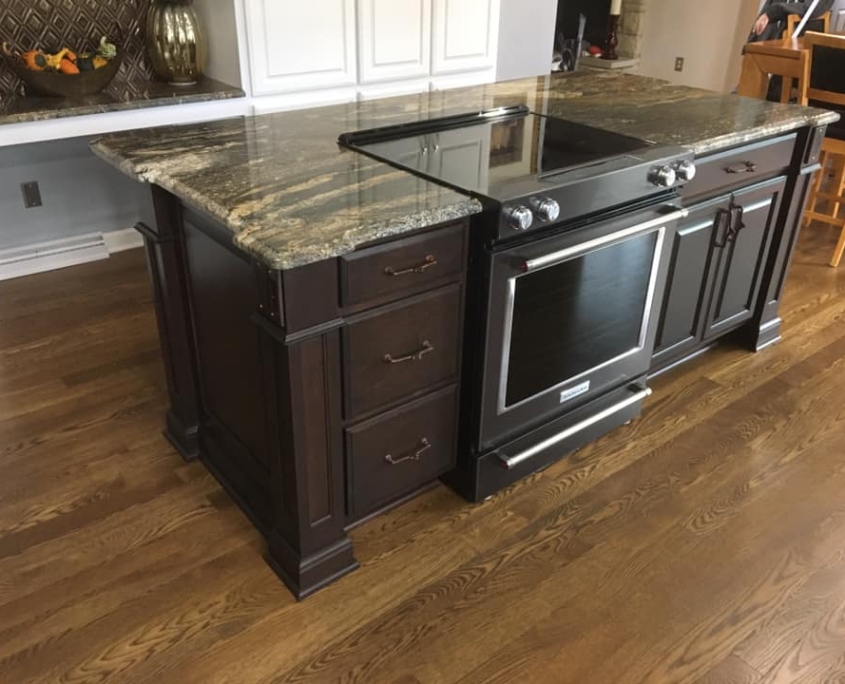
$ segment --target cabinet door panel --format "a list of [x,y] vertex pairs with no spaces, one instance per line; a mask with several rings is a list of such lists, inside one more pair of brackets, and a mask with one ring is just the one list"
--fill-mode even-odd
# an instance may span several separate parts
[[433,74],[439,74],[478,69],[491,68],[495,66],[498,31],[499,0],[434,0],[433,49]]
[[246,0],[246,7],[251,57],[250,61],[254,93],[260,95],[355,84],[357,78],[356,49],[355,0],[309,0],[305,2],[293,2],[273,0]]
[[694,347],[701,341],[704,315],[710,289],[710,274],[712,269],[714,233],[719,209],[726,206],[725,202],[710,203],[695,211],[678,227],[672,247],[672,254],[666,292],[660,316],[654,361],[658,363],[665,358],[681,354],[686,350]]
[[361,83],[368,83],[392,79],[424,77],[430,73],[431,53],[431,0],[359,0],[360,51]]
[[452,130],[429,135],[429,144],[430,170],[436,175],[462,187],[475,188],[486,188],[489,169],[490,138],[485,129],[475,138],[468,137],[467,130]]
[[779,180],[761,187],[735,195],[735,202],[743,208],[743,228],[723,247],[715,282],[708,327],[705,337],[713,337],[753,316],[759,293],[762,274],[769,251],[785,181]]

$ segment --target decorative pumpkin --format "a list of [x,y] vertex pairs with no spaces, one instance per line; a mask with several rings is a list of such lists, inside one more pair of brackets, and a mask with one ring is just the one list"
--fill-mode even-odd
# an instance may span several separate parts
[[36,50],[31,50],[21,55],[21,60],[28,69],[35,71],[44,71],[49,65],[48,60],[46,55],[40,51]]

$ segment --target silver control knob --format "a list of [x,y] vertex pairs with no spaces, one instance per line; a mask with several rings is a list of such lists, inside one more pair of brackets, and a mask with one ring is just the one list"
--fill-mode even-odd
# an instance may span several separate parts
[[540,219],[547,222],[553,222],[557,220],[560,214],[560,206],[557,201],[547,198],[543,199],[538,199],[533,202],[535,211]]
[[522,206],[518,206],[506,211],[506,219],[509,226],[514,230],[523,231],[529,229],[533,223],[534,218],[533,213],[529,208]]
[[649,181],[656,186],[666,188],[671,188],[675,183],[677,179],[675,170],[670,166],[664,165],[660,166],[654,167],[649,174]]
[[675,167],[676,176],[678,181],[684,183],[691,181],[695,178],[697,171],[695,164],[691,161],[685,160],[678,163]]

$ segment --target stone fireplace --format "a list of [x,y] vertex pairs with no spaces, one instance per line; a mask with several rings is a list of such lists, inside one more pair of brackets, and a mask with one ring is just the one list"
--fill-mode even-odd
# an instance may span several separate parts
[[643,44],[643,38],[645,23],[645,17],[648,0],[624,0],[619,38],[619,45],[618,50],[620,55],[637,59],[641,56]]

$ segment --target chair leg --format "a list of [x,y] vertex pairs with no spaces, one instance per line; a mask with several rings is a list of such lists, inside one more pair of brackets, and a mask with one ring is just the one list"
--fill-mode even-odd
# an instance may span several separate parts
[[827,173],[827,152],[822,150],[820,156],[820,169],[817,171],[812,183],[806,207],[806,212],[804,220],[804,226],[808,227],[812,220],[809,216],[809,212],[814,212],[817,200],[817,196],[820,191],[823,180]]
[[[845,188],[845,155],[839,154],[834,155],[834,165],[835,169],[834,186],[833,194],[841,199]],[[838,217],[841,202],[837,200],[833,204],[831,214],[834,218]]]
[[836,268],[839,264],[845,251],[845,225],[843,225],[838,242],[831,260],[830,262],[830,266]]

